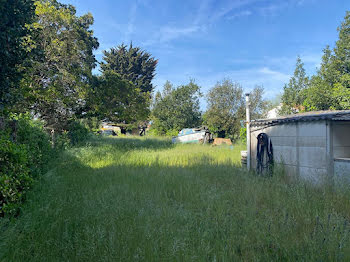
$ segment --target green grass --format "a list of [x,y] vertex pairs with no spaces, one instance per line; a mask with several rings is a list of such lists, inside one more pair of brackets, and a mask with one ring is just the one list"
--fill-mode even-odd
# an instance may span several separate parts
[[56,167],[45,175],[29,195],[19,217],[14,219],[1,219],[0,224],[0,261],[9,261],[238,261],[349,261],[350,257],[350,194],[347,190],[339,192],[329,187],[317,188],[289,179],[281,171],[271,178],[259,177],[242,170],[239,165],[241,145],[236,145],[233,150],[228,147],[215,147],[199,145],[172,145],[168,139],[105,138],[91,141],[89,145],[65,152],[57,162]]

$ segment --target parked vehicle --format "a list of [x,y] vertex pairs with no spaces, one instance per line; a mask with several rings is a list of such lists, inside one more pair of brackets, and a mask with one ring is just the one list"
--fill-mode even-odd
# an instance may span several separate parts
[[110,129],[102,129],[104,130],[100,130],[100,134],[104,136],[117,136],[117,134],[114,130]]
[[182,129],[179,133],[177,137],[173,137],[172,140],[173,143],[209,143],[213,140],[212,135],[206,127],[200,127],[196,128],[190,128]]

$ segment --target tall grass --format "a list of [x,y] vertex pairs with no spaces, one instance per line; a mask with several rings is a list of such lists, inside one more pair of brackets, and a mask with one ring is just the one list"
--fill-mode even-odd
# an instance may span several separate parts
[[2,219],[0,223],[0,260],[5,261],[232,261],[238,260],[253,261],[348,261],[350,257],[349,231],[350,227],[350,195],[348,191],[338,192],[330,187],[316,188],[304,183],[292,180],[280,172],[269,178],[260,177],[239,168],[241,146],[230,147],[215,147],[199,145],[173,145],[167,139],[106,138],[92,140],[88,146],[72,149],[61,156],[55,169],[50,171],[31,193],[19,217],[15,220]]

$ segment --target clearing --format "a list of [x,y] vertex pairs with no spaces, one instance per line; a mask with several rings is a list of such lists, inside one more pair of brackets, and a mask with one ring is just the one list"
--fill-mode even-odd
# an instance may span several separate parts
[[0,261],[7,261],[175,261],[231,261],[235,260],[256,261],[286,260],[291,261],[301,260],[305,261],[350,260],[349,226],[350,212],[349,191],[336,192],[333,188],[313,188],[306,184],[288,179],[282,171],[270,178],[250,174],[240,168],[240,151],[244,146],[236,145],[233,149],[229,147],[215,147],[204,145],[172,145],[168,139],[144,138],[100,138],[93,140],[86,146],[66,151],[56,162],[55,168],[46,174],[30,193],[19,217],[11,220],[5,219],[0,220]]

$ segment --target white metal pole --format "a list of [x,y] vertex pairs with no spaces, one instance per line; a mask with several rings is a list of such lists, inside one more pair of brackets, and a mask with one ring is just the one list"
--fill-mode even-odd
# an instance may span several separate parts
[[246,124],[247,142],[247,168],[249,172],[251,165],[251,149],[250,132],[250,104],[249,93],[247,93],[245,94],[246,98]]

